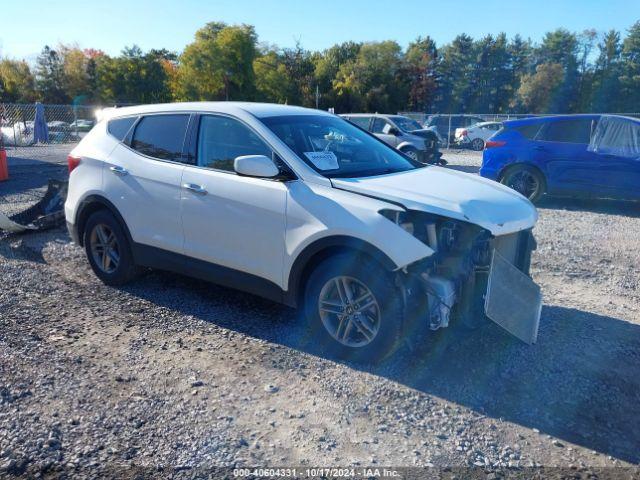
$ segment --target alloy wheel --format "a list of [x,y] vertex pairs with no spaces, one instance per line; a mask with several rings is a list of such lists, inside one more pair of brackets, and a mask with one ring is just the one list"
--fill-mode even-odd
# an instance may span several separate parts
[[102,272],[110,274],[114,272],[118,267],[120,260],[120,253],[118,241],[113,231],[106,224],[96,224],[92,231],[89,239],[91,252],[95,263]]
[[414,150],[407,150],[405,153],[407,156],[413,160],[417,161],[418,159],[418,153]]
[[484,142],[481,138],[477,138],[472,141],[472,146],[473,150],[478,151],[480,151],[484,149]]
[[352,277],[344,276],[336,276],[327,281],[320,292],[318,306],[320,317],[326,330],[335,340],[348,347],[362,347],[372,342],[377,335],[380,328],[381,312],[377,300],[371,290],[362,282]]
[[527,198],[532,199],[538,191],[540,187],[539,180],[530,171],[522,170],[513,174],[509,179],[507,183],[508,186],[520,193]]

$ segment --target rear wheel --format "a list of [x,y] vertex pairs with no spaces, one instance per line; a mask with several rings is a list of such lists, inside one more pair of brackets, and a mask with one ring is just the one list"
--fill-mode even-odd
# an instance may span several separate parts
[[479,138],[476,138],[472,140],[471,146],[474,151],[480,151],[484,149],[484,147],[485,143],[483,139]]
[[137,273],[137,269],[134,263],[129,242],[123,228],[111,212],[103,209],[89,216],[84,231],[84,245],[88,260],[95,274],[107,285],[123,285],[130,281]]
[[501,177],[501,183],[515,190],[527,198],[532,202],[538,201],[545,192],[545,181],[543,176],[537,169],[523,165],[517,165],[507,170]]
[[403,313],[398,294],[389,275],[374,263],[353,255],[341,254],[330,258],[318,266],[310,276],[306,286],[304,307],[313,341],[319,342],[322,348],[337,357],[356,361],[379,362],[391,355],[397,347],[403,324]]

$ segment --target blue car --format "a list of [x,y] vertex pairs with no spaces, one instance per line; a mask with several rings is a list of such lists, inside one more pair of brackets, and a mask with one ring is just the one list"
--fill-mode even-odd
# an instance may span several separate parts
[[531,118],[504,122],[504,127],[486,142],[480,174],[484,177],[497,181],[509,186],[534,202],[545,194],[555,195],[640,200],[640,120],[622,116],[586,114],[582,115],[567,115]]

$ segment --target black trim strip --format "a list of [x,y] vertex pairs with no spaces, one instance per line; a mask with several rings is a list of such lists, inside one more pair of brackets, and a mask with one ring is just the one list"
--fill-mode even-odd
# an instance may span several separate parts
[[132,243],[132,251],[136,265],[169,271],[203,280],[256,295],[283,304],[284,292],[277,284],[257,276],[170,251],[138,243]]

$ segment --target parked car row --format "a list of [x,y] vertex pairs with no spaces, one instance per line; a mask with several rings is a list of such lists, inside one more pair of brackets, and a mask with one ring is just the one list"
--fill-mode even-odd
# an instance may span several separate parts
[[342,114],[341,116],[362,129],[371,133],[386,143],[402,152],[412,159],[424,163],[441,163],[441,153],[438,148],[438,139],[436,134],[430,130],[424,128],[416,121],[408,117],[397,115],[369,114]]
[[424,128],[434,131],[437,135],[442,145],[455,144],[455,133],[458,128],[466,128],[485,121],[483,118],[477,116],[461,114],[457,115],[442,115],[438,114],[429,116],[424,124]]

